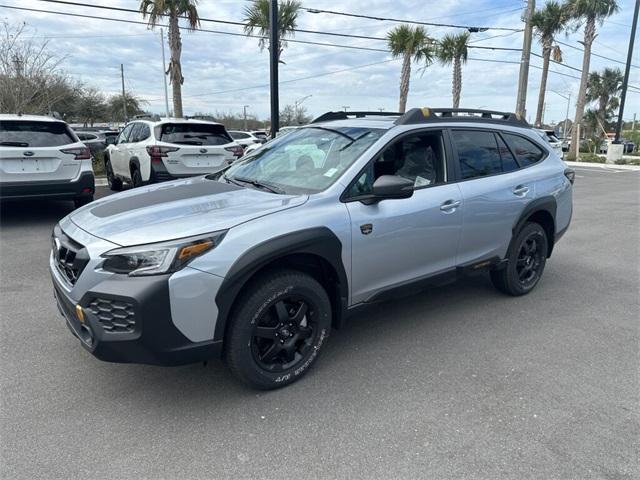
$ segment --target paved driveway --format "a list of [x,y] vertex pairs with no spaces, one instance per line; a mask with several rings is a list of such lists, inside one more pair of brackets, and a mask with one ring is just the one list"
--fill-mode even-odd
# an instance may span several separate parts
[[50,232],[56,221],[70,210],[63,202],[3,204],[0,239],[1,385],[1,476],[10,479],[229,478],[508,478],[638,478],[639,418],[639,198],[640,172],[615,172],[578,168],[573,226],[557,247],[538,288],[527,297],[514,299],[495,292],[486,278],[478,277],[364,311],[332,337],[317,365],[302,381],[278,392],[256,393],[236,383],[219,362],[174,368],[102,363],[86,353],[69,333],[55,307],[47,271]]

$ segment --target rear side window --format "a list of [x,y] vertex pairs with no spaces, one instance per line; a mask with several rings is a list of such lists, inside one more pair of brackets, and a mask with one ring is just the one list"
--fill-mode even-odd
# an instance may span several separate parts
[[503,172],[502,159],[494,133],[489,131],[477,131],[453,130],[453,142],[457,151],[459,160],[462,179],[466,179],[491,175]]
[[500,135],[496,135],[496,138],[502,162],[502,172],[508,172],[516,170],[520,167],[519,166],[515,159],[513,155],[503,140]]
[[170,123],[159,126],[160,133],[157,137],[159,141],[176,144],[193,145],[223,145],[233,141],[222,125],[209,124],[187,123],[173,124]]
[[505,133],[504,136],[505,140],[515,155],[519,163],[524,167],[538,162],[544,158],[544,151],[532,142],[520,136]]
[[0,146],[17,147],[54,147],[71,144],[76,142],[65,123],[59,122],[19,121],[0,121]]
[[230,134],[232,138],[237,139],[244,139],[249,138],[249,135],[245,133],[241,132],[234,132]]
[[142,125],[140,130],[138,134],[138,140],[136,141],[143,141],[149,138],[150,136],[150,129],[148,125],[146,124],[140,124]]

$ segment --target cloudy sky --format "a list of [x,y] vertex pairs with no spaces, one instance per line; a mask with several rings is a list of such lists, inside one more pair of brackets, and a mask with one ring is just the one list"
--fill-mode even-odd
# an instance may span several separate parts
[[[127,88],[148,101],[150,111],[164,112],[161,48],[158,32],[141,25],[0,8],[0,16],[11,23],[26,22],[31,29],[29,35],[49,39],[51,48],[68,56],[64,68],[71,75],[112,95],[120,90],[120,63],[124,64]],[[374,50],[362,50],[290,42],[283,56],[285,63],[280,69],[281,106],[309,96],[303,103],[313,115],[347,106],[353,110],[397,110],[400,63],[385,52],[375,50],[386,48],[385,41],[296,33],[295,40],[363,47]],[[184,113],[225,111],[241,112],[244,104],[259,118],[267,118],[269,110],[269,80],[268,53],[260,51],[257,39],[199,31],[183,34]],[[509,28],[522,28],[521,15],[525,2],[520,0],[352,0],[348,2],[332,0],[302,0],[303,7],[440,23]],[[515,110],[520,52],[473,49],[464,68],[461,107]],[[567,102],[562,96],[572,95],[572,109],[578,86],[582,55],[579,49],[580,31],[558,38],[571,46],[561,46],[566,66],[552,65],[548,86],[547,99],[545,121],[557,121],[565,117]],[[620,12],[600,26],[593,52],[613,60],[591,57],[591,71],[616,66],[623,69],[626,57],[633,11],[633,0],[619,0]],[[408,106],[449,106],[451,102],[451,68],[433,64],[422,73],[415,64]],[[375,37],[382,37],[398,23],[309,12],[300,14],[298,28]],[[4,0],[1,4],[30,8],[131,20],[142,20],[137,14],[50,3],[39,0]],[[202,18],[242,21],[246,0],[200,0],[198,10]],[[522,34],[503,30],[490,30],[472,34],[473,45],[518,48],[522,47]],[[637,39],[630,80],[639,90],[629,92],[624,118],[640,115],[640,43]],[[527,100],[528,117],[535,114],[541,70],[531,67]],[[136,9],[139,0],[97,0],[91,4]],[[225,32],[242,33],[240,26],[203,22],[200,28]],[[436,38],[462,30],[445,27],[427,27],[429,34]],[[534,40],[533,53],[541,54],[540,44]],[[541,58],[532,57],[532,66],[541,66]]]

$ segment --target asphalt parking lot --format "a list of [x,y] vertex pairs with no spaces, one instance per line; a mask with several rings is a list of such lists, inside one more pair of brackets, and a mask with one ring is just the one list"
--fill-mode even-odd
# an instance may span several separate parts
[[532,294],[519,299],[502,296],[483,275],[361,312],[342,330],[334,333],[317,365],[303,380],[287,388],[269,393],[252,391],[236,383],[220,362],[171,368],[101,363],[83,350],[65,326],[55,306],[47,266],[50,232],[56,221],[72,210],[65,202],[3,203],[0,238],[1,386],[1,476],[8,479],[231,478],[476,478],[481,479],[564,478],[639,478],[639,316],[640,172],[577,168],[574,221],[549,262],[541,283]]

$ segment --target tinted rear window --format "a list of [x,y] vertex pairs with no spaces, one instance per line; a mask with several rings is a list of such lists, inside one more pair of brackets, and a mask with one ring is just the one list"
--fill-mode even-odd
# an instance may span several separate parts
[[504,136],[507,143],[522,166],[527,166],[536,163],[544,157],[544,152],[536,145],[532,142],[524,138],[517,135],[507,134],[505,132]]
[[0,146],[27,147],[52,147],[65,145],[76,143],[76,140],[72,137],[65,123],[59,122],[17,121],[0,121]]
[[233,141],[223,126],[219,125],[199,124],[163,124],[160,128],[160,134],[158,138],[159,141],[177,144],[194,145],[221,145],[229,143]]

